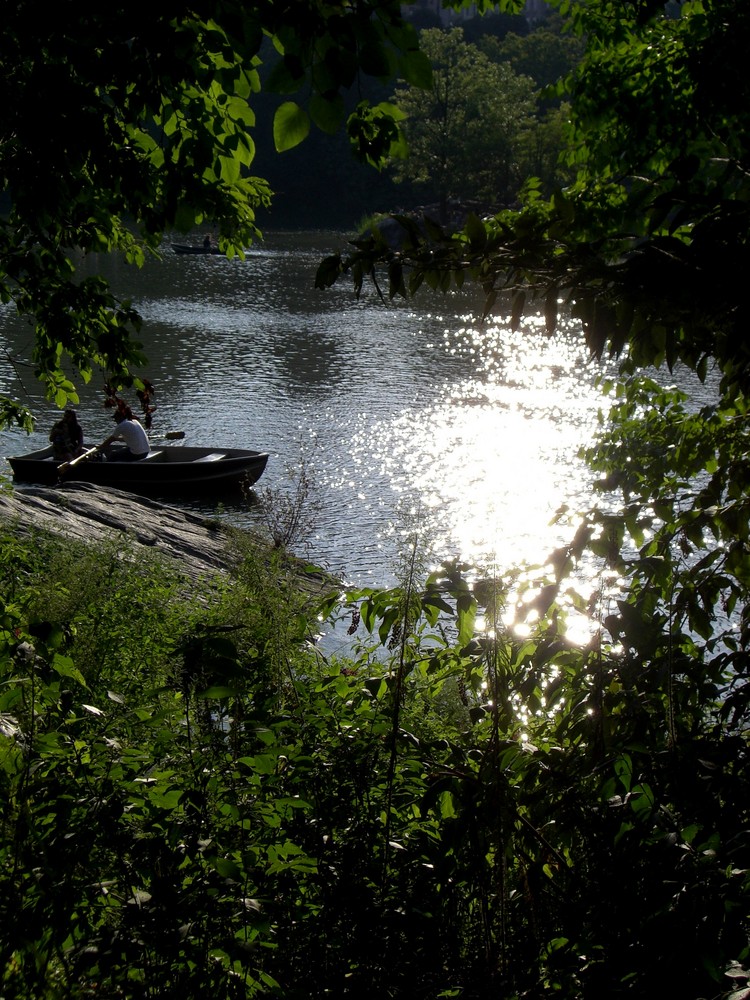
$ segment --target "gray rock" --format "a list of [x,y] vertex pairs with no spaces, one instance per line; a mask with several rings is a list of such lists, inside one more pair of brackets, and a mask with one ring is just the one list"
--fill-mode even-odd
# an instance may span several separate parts
[[104,490],[85,483],[69,483],[54,488],[24,487],[0,492],[0,521],[23,533],[38,529],[79,541],[102,541],[118,532],[129,533],[135,542],[176,561],[184,573],[193,578],[228,571],[233,560],[228,547],[230,531],[218,522],[139,496],[111,489]]

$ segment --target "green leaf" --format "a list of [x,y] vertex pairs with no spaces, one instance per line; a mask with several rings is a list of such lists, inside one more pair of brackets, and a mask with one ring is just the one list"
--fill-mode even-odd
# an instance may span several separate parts
[[239,156],[233,156],[229,157],[223,156],[219,158],[220,170],[220,177],[222,182],[228,185],[231,185],[239,181],[241,164]]
[[52,668],[61,676],[67,677],[76,681],[83,687],[87,687],[86,681],[78,668],[74,664],[71,658],[57,654],[56,653],[52,661]]
[[401,61],[401,74],[406,82],[415,86],[425,89],[431,87],[433,76],[432,64],[426,54],[420,50],[411,50],[404,55]]
[[277,110],[274,116],[273,129],[274,144],[277,152],[282,152],[293,148],[300,144],[308,136],[310,129],[310,121],[307,113],[294,102],[285,102]]
[[395,68],[390,52],[377,38],[373,38],[360,49],[359,58],[362,71],[369,75],[385,79],[394,73]]
[[440,793],[439,798],[440,815],[442,819],[447,819],[454,818],[458,815],[456,810],[453,796],[449,790],[446,790]]
[[343,98],[338,94],[331,98],[324,97],[316,94],[311,98],[309,106],[311,119],[319,129],[333,135],[341,126],[345,118],[345,109]]
[[336,254],[327,257],[319,264],[315,279],[315,288],[320,289],[331,287],[336,281],[342,272],[342,259],[340,254]]
[[224,878],[230,879],[237,882],[241,882],[243,877],[242,869],[233,861],[229,859],[218,857],[214,857],[212,861],[213,866],[218,873]]
[[472,251],[479,251],[483,250],[487,242],[487,232],[483,223],[474,213],[470,213],[466,221],[464,231],[468,237]]
[[224,700],[233,696],[237,693],[236,689],[228,686],[215,685],[197,693],[198,698],[209,700]]

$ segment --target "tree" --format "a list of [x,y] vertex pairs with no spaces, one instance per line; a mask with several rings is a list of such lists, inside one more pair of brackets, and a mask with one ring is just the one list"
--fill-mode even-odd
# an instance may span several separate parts
[[[270,63],[266,88],[285,97],[273,116],[273,134],[277,151],[292,148],[315,126],[327,132],[346,126],[352,149],[362,161],[378,164],[402,140],[391,108],[362,102],[346,113],[342,97],[362,74],[384,79],[397,75],[414,82],[429,80],[429,65],[418,51],[416,30],[403,19],[395,0],[367,0],[360,4],[306,2],[294,6],[293,15],[284,5],[215,0],[142,14],[121,3],[103,5],[86,1],[58,4],[40,19],[31,3],[6,4],[0,49],[5,97],[0,115],[0,296],[35,324],[34,366],[58,405],[77,400],[70,369],[87,380],[97,364],[115,379],[128,379],[131,365],[142,360],[142,346],[134,339],[140,319],[128,304],[117,301],[101,278],[79,280],[76,262],[80,253],[119,252],[136,265],[157,248],[163,233],[170,228],[185,232],[207,220],[218,228],[222,249],[236,255],[258,235],[256,214],[272,197],[267,182],[251,173],[255,151],[253,101],[261,85],[261,58]],[[29,415],[8,399],[0,404],[0,425],[12,419],[29,426]],[[305,93],[306,108],[291,99],[296,92]]]
[[570,108],[566,102],[559,106],[540,107],[537,117],[526,125],[519,136],[517,151],[519,166],[519,173],[526,184],[531,178],[539,193],[548,197],[564,183],[570,181],[572,171],[560,162],[561,152],[564,148],[570,113]]
[[466,41],[483,48],[483,42],[497,41],[502,39],[514,32],[520,35],[528,33],[530,29],[528,19],[522,14],[508,14],[495,11],[479,16],[474,16],[462,22],[465,37]]
[[656,0],[606,0],[577,4],[553,0],[585,44],[584,56],[562,88],[572,103],[566,158],[576,180],[547,200],[530,184],[521,211],[502,212],[484,223],[471,219],[463,233],[447,240],[433,230],[426,242],[416,230],[397,258],[374,240],[358,248],[352,258],[328,261],[319,271],[322,285],[355,266],[358,277],[383,262],[391,268],[392,294],[406,293],[426,280],[441,288],[469,275],[485,287],[488,309],[503,308],[514,323],[527,304],[544,304],[549,328],[554,329],[560,300],[579,318],[593,353],[628,351],[634,364],[683,362],[703,374],[713,359],[729,380],[746,388],[750,380],[750,340],[745,336],[750,312],[742,290],[750,262],[750,188],[747,165],[750,130],[750,92],[743,58],[750,38],[750,10],[737,0],[693,0],[680,4],[679,16]]
[[521,34],[510,32],[502,39],[486,37],[477,44],[494,61],[508,61],[515,72],[531,77],[539,88],[554,88],[558,82],[574,69],[582,54],[581,38],[564,33],[557,27],[558,19],[550,18],[532,32]]
[[446,220],[448,199],[476,199],[492,204],[502,204],[514,196],[520,181],[516,148],[520,133],[534,113],[534,92],[530,79],[515,75],[509,66],[493,63],[474,46],[465,42],[462,28],[446,30],[432,29],[421,32],[421,46],[432,65],[432,87],[428,90],[412,86],[399,88],[394,95],[394,102],[407,116],[404,128],[409,147],[408,155],[393,166],[396,179],[415,182],[439,201],[441,220]]

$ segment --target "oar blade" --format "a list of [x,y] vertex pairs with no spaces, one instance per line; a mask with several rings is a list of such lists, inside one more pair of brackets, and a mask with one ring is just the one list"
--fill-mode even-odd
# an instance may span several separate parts
[[61,475],[78,464],[90,458],[100,450],[100,446],[96,446],[85,451],[79,456],[66,462],[61,463],[57,468],[58,474]]

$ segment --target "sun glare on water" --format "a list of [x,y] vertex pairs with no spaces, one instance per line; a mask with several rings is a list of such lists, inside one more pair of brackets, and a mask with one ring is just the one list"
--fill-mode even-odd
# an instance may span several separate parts
[[589,362],[582,339],[569,330],[550,338],[534,326],[516,334],[497,326],[479,329],[465,326],[452,338],[446,332],[446,349],[469,351],[477,363],[473,375],[418,413],[408,406],[384,432],[390,447],[382,459],[395,488],[406,497],[418,497],[426,531],[431,531],[436,551],[474,562],[508,566],[543,560],[549,550],[561,541],[561,529],[549,523],[559,505],[587,502],[588,480],[584,466],[576,457],[577,450],[590,439],[602,395],[594,383],[599,370]]

